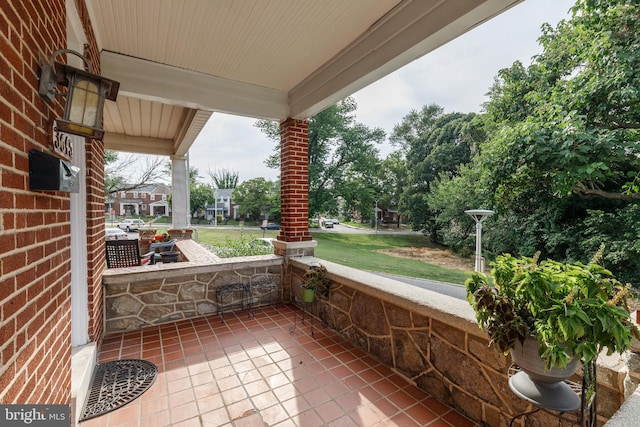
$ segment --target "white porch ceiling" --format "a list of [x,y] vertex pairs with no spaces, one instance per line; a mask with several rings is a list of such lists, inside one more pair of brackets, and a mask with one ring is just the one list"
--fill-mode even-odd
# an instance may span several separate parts
[[104,112],[105,147],[113,150],[177,156],[184,156],[212,113],[222,112],[251,117],[282,120],[288,117],[306,118],[444,44],[521,1],[517,0],[108,0],[86,0],[101,55],[101,74],[121,83],[117,102],[108,101]]

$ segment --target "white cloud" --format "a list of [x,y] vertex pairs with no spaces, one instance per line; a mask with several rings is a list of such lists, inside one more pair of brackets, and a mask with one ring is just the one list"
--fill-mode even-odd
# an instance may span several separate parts
[[[481,104],[487,101],[486,95],[498,71],[519,59],[525,66],[530,64],[532,56],[540,53],[541,49],[537,42],[542,24],[546,22],[554,26],[559,20],[569,17],[568,11],[575,1],[567,0],[527,0],[444,46],[361,90],[353,95],[358,104],[357,117],[359,121],[371,127],[381,127],[389,134],[397,123],[410,111],[432,103],[442,106],[446,112],[481,112]],[[269,140],[254,126],[255,120],[246,118],[215,113],[190,150],[190,165],[198,169],[204,177],[209,169],[224,168],[239,171],[240,182],[260,176],[274,181],[280,172],[264,166],[264,161],[272,152],[275,143]],[[392,149],[386,144],[381,150],[382,155],[388,154]]]

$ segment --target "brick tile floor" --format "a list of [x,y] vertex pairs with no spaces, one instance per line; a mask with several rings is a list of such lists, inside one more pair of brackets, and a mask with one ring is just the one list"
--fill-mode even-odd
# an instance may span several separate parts
[[301,324],[301,309],[292,305],[278,305],[256,310],[254,318],[249,318],[246,312],[225,313],[224,323],[218,315],[176,322],[105,337],[99,357],[99,363],[128,358],[142,358],[158,365],[159,375],[152,387],[139,398],[118,410],[81,423],[81,427],[136,427],[187,426],[244,427],[391,426],[445,426],[461,427],[474,426],[473,422],[414,386],[334,332],[314,322],[314,333],[312,337],[309,317]]

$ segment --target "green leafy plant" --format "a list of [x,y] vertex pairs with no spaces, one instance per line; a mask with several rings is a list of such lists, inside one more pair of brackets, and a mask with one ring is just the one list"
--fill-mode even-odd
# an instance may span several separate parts
[[267,255],[273,253],[273,247],[265,245],[257,239],[252,234],[248,235],[241,233],[240,234],[232,237],[227,235],[223,242],[216,242],[216,244],[206,243],[200,243],[205,247],[219,257],[223,258],[242,257],[260,255]]
[[331,281],[327,276],[327,268],[321,264],[313,264],[305,272],[303,277],[304,281],[302,287],[306,289],[315,289],[315,294],[322,298],[328,298],[331,282]]
[[580,263],[562,263],[551,260],[538,261],[538,256],[517,258],[507,254],[499,255],[491,265],[491,283],[484,273],[476,273],[466,281],[467,297],[475,311],[479,326],[487,331],[491,345],[495,345],[505,353],[531,335],[538,340],[539,354],[546,363],[547,368],[564,367],[571,358],[577,358],[584,363],[591,361],[606,347],[609,355],[615,352],[621,353],[629,348],[632,336],[640,336],[638,329],[630,318],[629,304],[632,298],[630,285],[624,285],[613,277],[612,273],[598,264],[604,249],[602,245],[593,260],[587,265]]

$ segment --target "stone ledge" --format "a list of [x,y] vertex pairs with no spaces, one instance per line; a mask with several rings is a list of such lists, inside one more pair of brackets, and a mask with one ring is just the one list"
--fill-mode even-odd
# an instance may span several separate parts
[[333,280],[340,278],[339,282],[347,284],[351,287],[371,296],[379,298],[383,301],[389,302],[403,308],[432,318],[455,327],[477,337],[487,338],[486,333],[478,328],[474,312],[471,306],[465,301],[425,289],[356,269],[337,264],[314,257],[299,257],[288,260],[293,266],[304,269],[315,263],[321,263],[327,267],[329,278]]
[[212,252],[203,248],[200,244],[192,240],[180,240],[175,243],[179,250],[188,261],[198,263],[215,263],[221,261],[221,258],[217,256]]
[[622,405],[618,411],[603,425],[606,427],[627,427],[637,425],[638,421],[638,414],[640,414],[640,388],[638,388]]
[[103,285],[128,283],[132,281],[141,281],[153,279],[175,278],[182,276],[217,272],[248,267],[259,268],[283,265],[283,258],[276,255],[264,255],[247,257],[227,258],[223,259],[218,257],[194,241],[190,240],[176,241],[176,246],[186,261],[176,263],[149,265],[134,267],[106,269],[103,273]]

